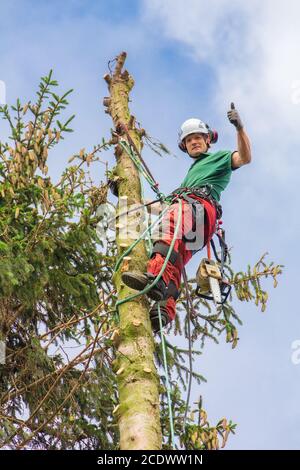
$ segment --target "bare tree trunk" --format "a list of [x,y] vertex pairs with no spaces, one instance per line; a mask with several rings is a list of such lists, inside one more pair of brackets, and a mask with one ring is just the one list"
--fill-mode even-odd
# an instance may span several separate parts
[[[145,296],[140,296],[119,306],[120,319],[120,325],[118,333],[114,339],[117,350],[117,358],[114,364],[114,370],[117,375],[119,395],[119,404],[113,412],[118,419],[120,432],[120,446],[121,450],[138,449],[160,449],[162,444],[159,402],[159,379],[154,362],[154,341],[148,314],[149,304]],[[122,52],[117,58],[115,68],[113,73],[104,77],[108,85],[110,97],[104,99],[104,104],[107,108],[106,112],[110,114],[116,129],[123,125],[127,127],[131,138],[138,149],[141,149],[141,132],[135,126],[135,119],[130,114],[128,104],[130,91],[134,84],[133,79],[126,70],[121,72],[126,58],[126,53]],[[117,162],[116,173],[119,178],[118,187],[118,198],[126,196],[128,204],[141,203],[141,185],[138,171],[130,158],[120,145],[116,145],[115,153]],[[146,270],[147,255],[144,242],[142,241],[131,251],[130,258],[125,260],[119,270],[115,275],[114,282],[118,292],[118,298],[123,299],[134,292],[123,284],[121,280],[121,272],[127,270],[133,270],[142,272]],[[120,256],[134,240],[130,239],[122,240],[117,236],[118,252]]]

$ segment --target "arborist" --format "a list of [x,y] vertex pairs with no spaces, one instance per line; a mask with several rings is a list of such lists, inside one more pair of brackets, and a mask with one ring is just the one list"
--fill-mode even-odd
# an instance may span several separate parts
[[[182,223],[180,229],[180,236],[177,236],[171,255],[161,278],[157,283],[147,294],[150,299],[156,301],[150,311],[150,318],[154,332],[159,331],[158,302],[160,306],[161,316],[163,327],[173,320],[176,314],[176,302],[178,298],[182,272],[184,267],[194,254],[209,243],[216,229],[216,222],[221,217],[222,209],[219,202],[221,193],[228,186],[232,172],[251,161],[251,151],[250,142],[241,120],[240,116],[233,103],[231,103],[231,108],[227,113],[229,121],[235,126],[237,133],[237,151],[220,150],[216,152],[208,152],[211,145],[217,141],[218,137],[217,132],[212,130],[209,126],[199,119],[192,118],[185,121],[180,128],[178,145],[181,150],[186,153],[194,160],[180,187],[172,192],[172,202],[161,222],[167,229],[163,230],[161,238],[154,243],[151,257],[147,263],[147,273],[129,272],[122,273],[122,280],[129,287],[136,290],[142,290],[148,285],[152,283],[162,268],[167,253],[173,237],[179,209],[179,198],[181,199]],[[202,245],[196,249],[190,249],[189,237],[197,225],[197,213],[202,214],[198,209],[202,209],[203,219],[203,232]]]

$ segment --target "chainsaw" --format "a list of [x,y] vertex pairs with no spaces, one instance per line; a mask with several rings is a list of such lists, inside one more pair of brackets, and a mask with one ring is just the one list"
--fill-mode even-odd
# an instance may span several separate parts
[[202,298],[209,300],[213,300],[216,305],[225,303],[229,295],[231,290],[231,286],[228,281],[223,278],[221,272],[220,268],[217,262],[211,259],[203,258],[198,268],[196,275],[197,286],[196,291],[196,295]]

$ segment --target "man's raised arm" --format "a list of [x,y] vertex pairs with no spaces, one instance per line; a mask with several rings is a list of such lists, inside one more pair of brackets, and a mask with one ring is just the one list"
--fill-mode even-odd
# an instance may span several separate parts
[[242,166],[251,162],[251,146],[249,138],[245,130],[238,112],[235,108],[234,103],[231,103],[231,110],[227,113],[229,121],[236,127],[237,133],[237,145],[238,151],[233,152],[232,157],[232,169],[236,169]]

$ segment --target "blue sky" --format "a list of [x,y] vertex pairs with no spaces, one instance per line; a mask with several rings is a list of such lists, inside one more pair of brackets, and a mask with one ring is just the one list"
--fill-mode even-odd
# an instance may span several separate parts
[[[297,61],[299,54],[300,34],[297,21],[300,11],[298,2],[290,0],[276,6],[269,0],[254,0],[249,4],[236,0],[189,0],[93,1],[89,0],[57,1],[1,0],[0,52],[1,58],[0,79],[6,83],[7,101],[9,105],[18,97],[25,101],[32,98],[40,78],[52,68],[62,90],[75,88],[70,100],[70,114],[75,113],[74,131],[52,156],[48,164],[53,179],[58,178],[70,155],[83,147],[90,148],[110,133],[110,117],[103,113],[102,99],[108,92],[102,77],[107,70],[107,62],[123,50],[128,52],[127,67],[136,82],[132,95],[131,110],[149,133],[165,143],[177,156],[162,159],[145,149],[144,156],[166,194],[180,184],[191,162],[176,147],[177,132],[181,122],[190,117],[199,117],[219,130],[219,140],[214,149],[236,149],[235,132],[225,116],[231,101],[236,103],[252,141],[253,163],[233,173],[230,185],[223,195],[224,222],[229,243],[233,248],[233,267],[237,270],[246,269],[248,263],[253,265],[266,250],[270,253],[269,259],[286,266],[277,289],[269,288],[270,302],[264,315],[255,306],[241,303],[234,304],[244,323],[238,347],[233,352],[227,344],[209,345],[196,365],[209,381],[199,389],[194,384],[194,397],[203,394],[206,408],[213,422],[225,415],[238,423],[237,435],[231,438],[228,449],[300,449],[299,421],[300,365],[292,363],[292,342],[300,338],[298,298],[298,191],[299,181],[300,65]],[[95,181],[101,181],[104,168],[100,165],[92,171]],[[190,263],[188,273],[192,276],[200,259],[199,253]],[[7,131],[3,121],[0,125],[0,139],[5,138]],[[108,153],[103,156],[113,165],[115,157]]]

